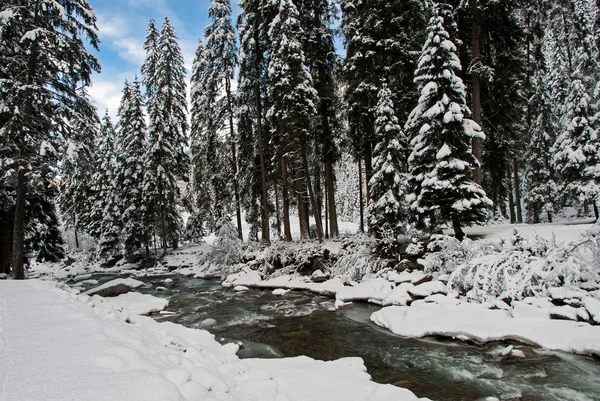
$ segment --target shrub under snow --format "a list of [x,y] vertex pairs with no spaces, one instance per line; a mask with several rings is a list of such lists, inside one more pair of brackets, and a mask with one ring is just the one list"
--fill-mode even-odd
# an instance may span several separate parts
[[600,283],[597,264],[585,259],[582,250],[586,247],[597,251],[600,240],[599,234],[589,233],[577,243],[556,243],[555,239],[547,240],[540,237],[524,238],[516,231],[509,241],[474,241],[467,240],[460,242],[450,237],[437,237],[428,247],[435,252],[427,254],[422,261],[429,272],[450,273],[448,286],[466,295],[470,299],[480,302],[491,301],[499,298],[503,299],[518,300],[531,296],[548,296],[548,288],[566,285],[578,285],[584,282]]

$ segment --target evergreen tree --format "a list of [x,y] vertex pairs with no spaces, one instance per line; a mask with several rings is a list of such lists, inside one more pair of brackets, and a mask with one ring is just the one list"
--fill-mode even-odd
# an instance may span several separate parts
[[264,54],[268,46],[265,39],[266,33],[261,29],[263,8],[261,0],[241,0],[240,5],[243,11],[238,20],[238,29],[240,33],[239,67],[237,99],[238,106],[237,110],[240,151],[240,187],[243,195],[246,188],[246,209],[251,210],[256,204],[256,198],[260,198],[261,234],[262,241],[266,244],[270,243],[268,170],[266,151],[268,143],[268,132],[265,128],[263,112],[263,89],[266,66]]
[[[312,79],[307,69],[305,56],[300,41],[304,34],[301,27],[297,7],[289,0],[277,0],[272,3],[278,13],[271,23],[268,33],[272,46],[268,67],[269,74],[267,79],[271,106],[267,113],[274,135],[278,136],[278,141],[281,145],[278,151],[280,157],[284,158],[282,164],[282,178],[285,189],[287,185],[288,165],[294,176],[301,236],[303,240],[309,238],[308,216],[304,206],[306,197],[310,197],[317,224],[317,230],[321,226],[312,191],[306,159],[306,151],[309,134],[310,120],[316,113],[317,94],[313,86]],[[289,212],[286,208],[286,196],[284,192],[284,223],[289,231]]]
[[471,150],[470,142],[474,138],[485,138],[480,128],[475,122],[469,119],[470,111],[466,104],[465,86],[457,74],[461,72],[461,65],[456,53],[457,49],[444,28],[442,16],[435,16],[429,21],[428,34],[415,74],[415,82],[421,90],[420,101],[411,114],[406,124],[406,130],[410,132],[412,151],[408,161],[409,165],[409,173],[408,180],[411,192],[407,199],[411,208],[420,218],[429,217],[431,225],[435,227],[439,222],[451,221],[457,238],[461,241],[464,237],[461,226],[485,222],[487,213],[486,209],[491,203],[482,188],[469,178],[474,168],[478,163]]
[[92,179],[92,189],[95,200],[92,206],[92,215],[89,232],[99,239],[98,256],[102,259],[106,259],[117,254],[120,241],[121,216],[118,201],[118,193],[113,181],[116,171],[115,148],[116,134],[107,110],[100,128],[97,154],[95,161],[98,167]]
[[[181,220],[177,210],[180,194],[177,181],[187,179],[189,161],[185,151],[187,144],[187,106],[184,62],[175,31],[166,17],[158,39],[153,48],[150,44],[143,73],[148,97],[149,129],[149,141],[144,164],[145,171],[144,184],[145,223],[147,227],[156,227],[161,235],[163,249],[166,253],[169,239],[173,247],[177,247],[181,228]],[[154,30],[150,28],[146,42],[151,44]]]
[[90,223],[87,231],[95,238],[100,238],[102,230],[102,222],[106,206],[109,199],[112,195],[113,184],[112,182],[115,171],[114,161],[116,156],[114,146],[115,148],[116,134],[107,109],[102,120],[97,140],[96,153],[94,156],[94,165],[98,167],[92,177],[92,181],[91,190],[93,194],[94,200],[90,214]]
[[83,40],[88,39],[92,47],[98,49],[94,14],[87,2],[64,0],[60,2],[49,2],[14,0],[7,0],[0,3],[0,12],[2,16],[0,70],[0,93],[3,100],[2,117],[4,121],[0,122],[0,141],[5,152],[10,154],[10,164],[2,167],[3,172],[9,172],[16,176],[13,220],[14,224],[11,255],[13,275],[17,278],[23,278],[26,195],[28,183],[41,179],[43,170],[47,164],[50,152],[40,152],[41,148],[51,147],[59,150],[63,136],[57,134],[57,127],[64,125],[64,121],[68,121],[76,99],[80,98],[80,93],[75,88],[88,86],[92,70],[99,70],[98,62],[85,48]]
[[406,192],[405,183],[406,161],[405,157],[406,151],[405,138],[394,112],[393,103],[391,99],[391,92],[385,84],[380,91],[376,114],[375,131],[379,142],[374,149],[374,173],[369,183],[371,190],[371,202],[369,209],[372,231],[385,247],[390,247],[397,243],[398,235],[405,233],[406,224],[408,219],[404,197]]
[[143,107],[144,103],[139,82],[136,78],[132,84],[125,82],[121,103],[118,110],[119,120],[119,129],[117,147],[119,155],[117,159],[117,173],[113,178],[113,186],[119,194],[119,205],[122,212],[124,254],[125,260],[131,262],[135,260],[136,253],[142,245],[148,238],[148,228],[143,224],[144,210],[143,195],[145,150],[147,146],[146,137],[146,125]]
[[576,196],[583,201],[590,200],[594,201],[594,211],[598,219],[598,211],[595,203],[599,190],[596,178],[600,178],[600,162],[599,158],[600,146],[597,131],[594,127],[597,110],[583,82],[579,80],[573,80],[566,103],[566,111],[563,117],[562,124],[565,128],[556,141],[553,160],[555,170],[561,172],[561,190],[567,195]]
[[204,84],[209,87],[207,92],[216,95],[224,92],[225,96],[219,99],[215,97],[207,100],[211,103],[219,102],[214,110],[215,114],[212,118],[216,127],[226,126],[229,133],[229,138],[231,177],[227,177],[233,185],[238,233],[242,239],[241,210],[237,172],[238,168],[236,135],[234,127],[234,102],[231,85],[237,60],[236,38],[231,19],[231,7],[230,0],[213,0],[208,12],[211,23],[205,28],[205,44],[204,55],[207,66]]

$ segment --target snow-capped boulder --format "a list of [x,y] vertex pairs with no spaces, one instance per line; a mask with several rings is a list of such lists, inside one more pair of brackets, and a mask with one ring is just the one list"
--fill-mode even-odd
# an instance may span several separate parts
[[410,283],[401,283],[395,288],[383,299],[382,304],[384,306],[396,305],[403,306],[408,305],[412,300],[412,296],[406,291],[411,288],[415,286]]
[[319,270],[314,271],[311,276],[311,281],[318,283],[326,281],[328,278],[329,277],[325,274],[324,274],[322,270],[318,269]]
[[551,319],[568,320],[578,321],[578,311],[576,308],[569,306],[555,306],[550,309],[550,315]]
[[140,287],[145,285],[145,283],[141,281],[130,278],[126,278],[124,279],[116,279],[108,282],[104,284],[84,292],[84,294],[89,296],[98,295],[104,297],[113,297],[118,296],[122,294],[128,293],[132,289]]
[[422,299],[435,294],[447,294],[447,286],[443,282],[437,281],[430,281],[420,284],[408,289],[407,291],[413,298],[418,299]]
[[234,291],[239,292],[247,291],[250,289],[246,286],[240,285],[234,287]]
[[591,318],[595,323],[600,324],[600,301],[594,298],[590,297],[585,297],[583,300],[584,305]]

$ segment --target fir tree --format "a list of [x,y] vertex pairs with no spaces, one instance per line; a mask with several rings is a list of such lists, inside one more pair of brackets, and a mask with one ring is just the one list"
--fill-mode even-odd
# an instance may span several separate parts
[[485,138],[480,128],[476,123],[469,119],[470,111],[466,104],[465,86],[457,74],[461,72],[461,65],[456,53],[457,49],[444,28],[442,16],[435,16],[429,21],[428,34],[415,74],[415,81],[421,90],[420,101],[411,114],[406,124],[406,130],[411,133],[412,152],[409,158],[409,174],[408,179],[411,192],[407,199],[412,210],[422,217],[430,217],[430,223],[434,226],[441,222],[451,221],[457,238],[461,241],[464,237],[461,226],[485,222],[487,213],[486,209],[491,203],[482,188],[469,178],[474,168],[479,165],[471,150],[470,143],[473,138]]
[[[166,17],[155,47],[149,46],[148,55],[145,66],[153,65],[155,69],[148,67],[143,70],[148,99],[149,127],[149,141],[144,164],[145,171],[144,184],[145,224],[149,227],[156,226],[161,236],[163,248],[166,253],[169,239],[173,247],[177,247],[181,228],[181,220],[177,210],[180,194],[177,180],[186,180],[189,162],[184,150],[187,145],[187,106],[184,62],[175,31]],[[152,43],[153,30],[149,29],[147,42]]]
[[393,103],[391,99],[391,92],[385,84],[379,94],[379,100],[377,106],[375,127],[378,143],[375,148],[373,161],[374,173],[369,183],[371,190],[371,202],[369,209],[372,231],[385,247],[392,246],[396,243],[399,235],[404,233],[408,217],[404,197],[406,192],[405,185],[406,162],[404,158],[406,153],[405,138],[394,112]]
[[112,195],[113,185],[113,176],[115,172],[115,148],[116,134],[107,109],[102,120],[97,140],[96,153],[94,156],[94,164],[98,166],[92,178],[92,184],[91,189],[94,196],[94,200],[90,214],[90,223],[87,231],[95,238],[100,238],[102,230],[102,222],[105,210],[108,200]]
[[[317,93],[313,86],[312,79],[307,69],[305,56],[300,41],[304,34],[301,27],[297,7],[289,0],[279,0],[272,3],[278,13],[271,23],[268,33],[272,46],[268,67],[269,98],[271,106],[267,113],[273,132],[280,144],[279,155],[285,158],[282,164],[282,177],[287,177],[289,165],[294,175],[301,235],[302,239],[308,239],[308,217],[304,206],[307,192],[312,191],[306,159],[306,151],[311,117],[316,114]],[[317,208],[314,202],[314,197],[309,194],[317,222],[317,229],[321,226]],[[284,222],[287,226],[285,231],[289,231],[289,214],[284,210]],[[287,196],[284,192],[284,209],[286,209]],[[285,188],[287,184],[286,178],[282,178]]]
[[555,146],[555,153],[553,159],[555,170],[561,172],[561,189],[565,194],[575,196],[583,201],[593,200],[595,214],[598,219],[598,211],[595,204],[599,191],[596,179],[600,177],[600,162],[599,158],[600,146],[597,131],[594,127],[597,110],[594,105],[592,99],[583,83],[579,80],[573,80],[566,104],[566,111],[563,116],[562,123],[565,129],[557,138]]
[[217,106],[214,110],[215,114],[212,118],[217,127],[226,126],[229,133],[228,139],[230,151],[231,176],[229,180],[233,185],[238,233],[242,239],[241,214],[238,179],[238,168],[236,135],[234,127],[234,102],[231,85],[237,60],[236,38],[231,19],[231,7],[230,0],[213,0],[208,12],[211,23],[205,28],[205,44],[204,55],[207,66],[205,82],[209,93],[218,94],[224,91],[225,96],[220,99],[214,98],[206,100],[212,103],[219,101]]
[[145,149],[147,145],[146,138],[146,125],[143,107],[144,103],[139,82],[136,78],[132,84],[125,82],[120,106],[118,112],[119,116],[118,151],[116,174],[113,179],[114,188],[120,194],[119,203],[122,213],[124,254],[125,260],[131,262],[135,260],[136,253],[142,245],[148,238],[148,230],[143,222],[144,210],[143,197]]

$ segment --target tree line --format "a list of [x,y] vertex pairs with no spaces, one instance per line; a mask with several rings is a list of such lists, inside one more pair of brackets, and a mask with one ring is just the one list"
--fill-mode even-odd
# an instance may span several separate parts
[[[272,237],[291,240],[291,215],[298,217],[301,239],[338,237],[339,174],[349,156],[355,164],[361,230],[375,235],[384,250],[393,250],[399,235],[413,228],[430,231],[450,223],[459,239],[464,236],[462,226],[486,222],[489,212],[516,222],[550,221],[565,204],[578,202],[598,214],[598,48],[600,44],[599,3],[591,0],[530,1],[454,0],[441,1],[423,0],[240,0],[241,13],[234,24],[230,0],[213,0],[209,9],[210,22],[199,41],[192,69],[189,111],[184,64],[174,28],[166,18],[159,29],[150,20],[144,44],[146,55],[140,78],[125,83],[115,126],[107,114],[100,120],[85,91],[97,62],[84,47],[83,39],[97,47],[95,16],[84,1],[11,0],[0,7],[0,72],[1,202],[0,257],[2,270],[21,277],[24,254],[34,252],[41,261],[62,258],[57,202],[63,222],[77,232],[85,232],[98,240],[98,256],[104,260],[122,253],[131,262],[157,244],[164,250],[217,231],[224,220],[234,216],[240,239],[244,215],[250,229],[246,239],[269,243]],[[346,54],[340,57],[334,44],[340,33]],[[181,217],[184,210],[189,216],[185,227]]]

